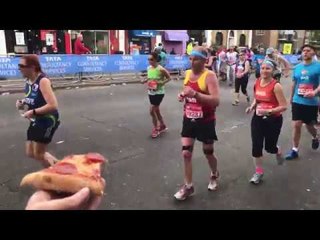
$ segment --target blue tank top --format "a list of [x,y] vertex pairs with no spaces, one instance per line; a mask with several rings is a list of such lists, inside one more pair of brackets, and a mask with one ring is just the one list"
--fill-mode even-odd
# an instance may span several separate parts
[[[26,80],[25,91],[25,102],[27,105],[29,110],[39,108],[47,104],[46,100],[44,98],[42,93],[40,89],[40,82],[46,75],[42,73],[38,76],[38,77],[34,83],[30,84],[28,80]],[[53,124],[54,126],[59,118],[59,114],[57,110],[54,111],[43,115],[37,115],[35,119],[38,124],[45,125],[47,125],[45,126]]]

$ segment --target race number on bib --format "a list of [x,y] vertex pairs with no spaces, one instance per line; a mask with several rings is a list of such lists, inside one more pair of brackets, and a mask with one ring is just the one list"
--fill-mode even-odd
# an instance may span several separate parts
[[303,95],[305,94],[313,91],[313,85],[311,84],[299,84],[298,89],[298,95]]
[[157,90],[158,85],[157,81],[153,80],[152,81],[148,81],[148,89],[151,90]]
[[238,66],[236,74],[237,78],[242,78],[242,73],[244,72],[244,68],[239,66]]
[[196,119],[203,118],[203,111],[201,106],[197,105],[191,105],[191,104],[186,106],[186,117],[190,119]]
[[256,108],[256,115],[258,116],[262,116],[266,115],[263,113],[267,110],[269,110],[273,108],[273,106],[269,104],[263,103],[259,103]]

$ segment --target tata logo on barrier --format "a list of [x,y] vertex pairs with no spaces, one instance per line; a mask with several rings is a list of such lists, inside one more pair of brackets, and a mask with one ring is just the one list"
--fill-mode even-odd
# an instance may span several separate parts
[[11,59],[4,57],[0,57],[0,63],[7,63],[11,62]]
[[122,60],[133,60],[133,57],[131,56],[122,56]]
[[47,62],[51,62],[62,61],[61,57],[45,57],[45,58]]
[[182,60],[184,58],[181,56],[175,56],[175,58],[173,59],[178,60]]
[[87,56],[87,60],[90,61],[99,61],[100,60],[98,56]]

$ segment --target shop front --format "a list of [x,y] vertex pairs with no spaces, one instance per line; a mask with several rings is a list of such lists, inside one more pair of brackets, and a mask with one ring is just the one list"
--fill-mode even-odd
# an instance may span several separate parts
[[21,54],[47,54],[62,53],[66,53],[65,44],[65,30],[5,30],[6,49],[8,53]]
[[74,54],[74,43],[79,33],[82,33],[83,37],[83,42],[86,47],[90,49],[93,54],[109,54],[109,30],[72,30],[71,32],[72,46],[73,51],[72,51]]
[[130,54],[134,55],[141,54],[149,54],[153,51],[152,43],[156,41],[155,40],[157,33],[157,31],[153,30],[133,30],[129,31],[129,50]]
[[185,53],[186,49],[186,44],[189,39],[189,34],[188,36],[187,30],[165,30],[163,33],[163,37],[164,41],[163,42],[165,50],[166,48],[167,53],[174,52],[175,54],[182,55]]

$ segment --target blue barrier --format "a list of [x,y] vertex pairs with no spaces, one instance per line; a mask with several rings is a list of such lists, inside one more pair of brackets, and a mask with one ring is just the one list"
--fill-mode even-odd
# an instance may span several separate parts
[[[147,70],[148,64],[148,55],[134,55],[136,56],[128,55],[41,55],[39,58],[43,71],[49,76],[60,76],[76,74],[80,72],[87,73],[122,73],[131,72],[135,73]],[[0,57],[0,78],[20,78],[22,77],[18,68],[20,57]],[[182,69],[184,70],[190,67],[188,56],[168,55],[166,62],[166,68],[169,70],[178,69]]]
[[[41,55],[39,58],[44,72],[49,76],[62,76],[75,74],[80,72],[87,73],[124,73],[128,72],[137,73],[147,70],[148,64],[148,55],[74,55]],[[20,57],[0,57],[0,78],[8,79],[13,78],[17,79],[22,77],[18,68]],[[167,55],[167,58],[165,67],[169,70],[177,70],[175,69],[184,70],[190,68],[190,62],[188,56],[171,55]],[[300,62],[298,60],[299,55],[283,55],[291,64],[295,65]],[[255,55],[254,59],[261,60],[265,57],[261,55]]]
[[1,57],[0,58],[0,78],[17,78],[22,77],[18,68],[19,58]]
[[[301,56],[299,55],[281,55],[287,60],[288,60],[289,63],[293,65],[296,65],[301,62],[297,59]],[[254,55],[253,61],[255,62],[255,61],[259,62],[260,65],[261,63],[265,57],[265,55]]]

